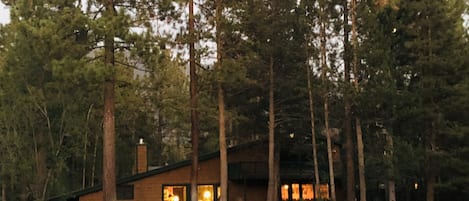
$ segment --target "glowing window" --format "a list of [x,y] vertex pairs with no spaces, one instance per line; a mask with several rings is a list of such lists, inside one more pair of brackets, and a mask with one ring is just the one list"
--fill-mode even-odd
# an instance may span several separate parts
[[187,194],[186,196],[187,190],[187,188],[188,187],[180,185],[182,186],[165,186],[163,187],[163,191],[164,201],[187,201]]
[[295,200],[299,200],[300,198],[300,185],[298,184],[294,184],[290,185],[292,186],[292,199]]
[[198,185],[198,201],[213,201],[214,199],[214,189],[213,185]]
[[[296,201],[300,200],[309,201],[313,201],[315,195],[314,188],[313,184],[302,184],[294,183],[292,184],[286,184],[282,185],[280,190],[281,192],[281,197],[282,201]],[[319,191],[316,195],[320,197],[318,198],[325,199],[329,199],[329,188],[328,184],[320,184],[319,187]]]
[[313,200],[314,198],[314,194],[313,185],[311,184],[302,184],[302,196],[303,200]]
[[282,185],[281,190],[281,197],[282,201],[287,201],[289,198],[289,192],[288,194],[289,185],[285,184],[286,185]]
[[319,197],[323,199],[329,199],[329,185],[327,184],[321,184],[319,188]]

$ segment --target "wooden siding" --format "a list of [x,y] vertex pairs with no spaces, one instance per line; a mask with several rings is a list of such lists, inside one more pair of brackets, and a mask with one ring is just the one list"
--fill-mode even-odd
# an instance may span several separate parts
[[[134,185],[134,197],[133,201],[162,201],[163,197],[163,185],[173,185],[190,184],[190,165],[188,165],[157,174],[128,183]],[[234,201],[242,200],[245,201],[252,201],[265,200],[267,184],[250,184],[231,182],[230,180],[228,189],[229,195],[229,200]],[[228,160],[231,164],[233,162],[252,161],[267,161],[267,146],[261,143],[260,145],[233,151],[228,154]],[[199,162],[199,169],[198,184],[219,184],[220,169],[219,168],[219,157],[213,157],[213,158]],[[102,201],[102,191],[98,191],[80,196],[78,201]]]

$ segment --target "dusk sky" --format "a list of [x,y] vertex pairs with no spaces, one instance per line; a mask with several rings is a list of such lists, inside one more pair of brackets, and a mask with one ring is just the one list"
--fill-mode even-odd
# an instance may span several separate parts
[[[10,20],[9,14],[9,10],[7,6],[5,5],[0,1],[0,24],[5,24],[9,22]],[[465,22],[465,26],[468,27],[469,27],[469,15],[464,15],[466,16],[463,16]]]
[[0,4],[0,24],[4,24],[9,22],[9,11],[7,7],[8,6],[5,6],[1,1]]

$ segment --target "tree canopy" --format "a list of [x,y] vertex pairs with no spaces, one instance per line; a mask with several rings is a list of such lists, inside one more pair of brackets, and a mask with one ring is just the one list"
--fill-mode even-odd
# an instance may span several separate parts
[[[310,98],[314,99],[312,107],[318,146],[318,159],[321,182],[327,182],[327,153],[324,117],[328,114],[330,128],[339,131],[337,136],[332,136],[333,143],[343,145],[347,129],[355,136],[356,124],[346,123],[358,118],[362,126],[368,199],[379,198],[380,184],[391,180],[395,182],[398,200],[411,200],[416,196],[428,200],[465,200],[469,195],[469,106],[469,31],[467,20],[468,2],[457,0],[408,1],[390,0],[357,0],[355,21],[351,22],[350,1],[298,0],[220,0],[222,11],[215,16],[216,1],[196,0],[194,37],[188,34],[187,3],[179,0],[113,1],[113,16],[106,14],[105,1],[3,0],[10,10],[11,22],[0,26],[0,176],[8,200],[44,200],[49,197],[92,186],[102,182],[104,103],[103,91],[109,76],[113,76],[115,95],[116,169],[117,178],[132,175],[134,170],[134,145],[141,136],[149,145],[150,166],[159,166],[190,158],[190,87],[188,50],[185,45],[190,41],[195,42],[195,63],[198,79],[197,89],[201,154],[218,149],[218,89],[222,89],[227,146],[253,140],[268,139],[270,114],[275,115],[274,130],[276,146],[281,160],[295,154],[298,160],[313,164],[312,149]],[[112,39],[113,67],[109,68],[104,60],[110,39]],[[356,28],[356,45],[352,39],[352,22]],[[349,144],[356,151],[356,139]],[[224,48],[217,52],[214,42]],[[321,42],[326,47],[321,58]],[[224,62],[213,62],[218,55]],[[352,70],[355,55],[357,70]],[[312,86],[309,97],[308,76]],[[325,35],[321,37],[321,24]],[[322,60],[328,68],[323,70]],[[270,102],[275,106],[272,112]]]

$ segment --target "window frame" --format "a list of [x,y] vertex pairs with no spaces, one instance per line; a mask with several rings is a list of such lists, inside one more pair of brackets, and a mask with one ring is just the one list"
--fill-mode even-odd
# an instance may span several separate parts
[[[304,200],[303,189],[303,185],[312,185],[313,189],[312,188],[313,193],[313,197],[320,199],[330,200],[330,188],[328,183],[323,183],[319,184],[319,192],[315,192],[315,187],[314,189],[315,184],[308,182],[284,182],[280,187],[280,198],[282,201],[295,201]],[[293,199],[293,185],[298,185],[299,197],[299,199]],[[324,190],[324,186],[327,186],[328,190],[326,196],[322,196],[324,191],[320,190],[322,186]],[[283,198],[283,193],[286,192],[287,194],[287,199],[285,200]],[[288,188],[285,187],[288,186]],[[284,190],[287,189],[286,191]]]
[[213,191],[212,200],[210,201],[216,201],[219,199],[214,195],[217,195],[217,185],[215,184],[197,184],[198,192],[199,193],[200,191],[199,190],[200,186],[211,186],[211,187]]
[[[186,197],[186,201],[190,201],[191,197],[190,196],[190,184],[181,184],[175,183],[177,184],[162,184],[161,190],[162,192],[162,201],[165,201],[165,192],[164,194],[165,187],[185,187],[185,191],[184,192]],[[184,200],[179,200],[182,201]]]
[[[165,187],[183,186],[186,188],[185,193],[187,198],[186,201],[191,201],[191,185],[186,183],[178,183],[174,184],[162,184],[161,190],[162,192],[162,200],[164,201],[165,195],[164,196],[164,191]],[[219,201],[218,195],[219,191],[220,185],[219,183],[199,183],[198,185],[197,183],[197,187],[202,186],[212,186],[213,190],[213,194],[212,197],[213,197],[212,201]],[[182,201],[184,200],[179,200]]]

